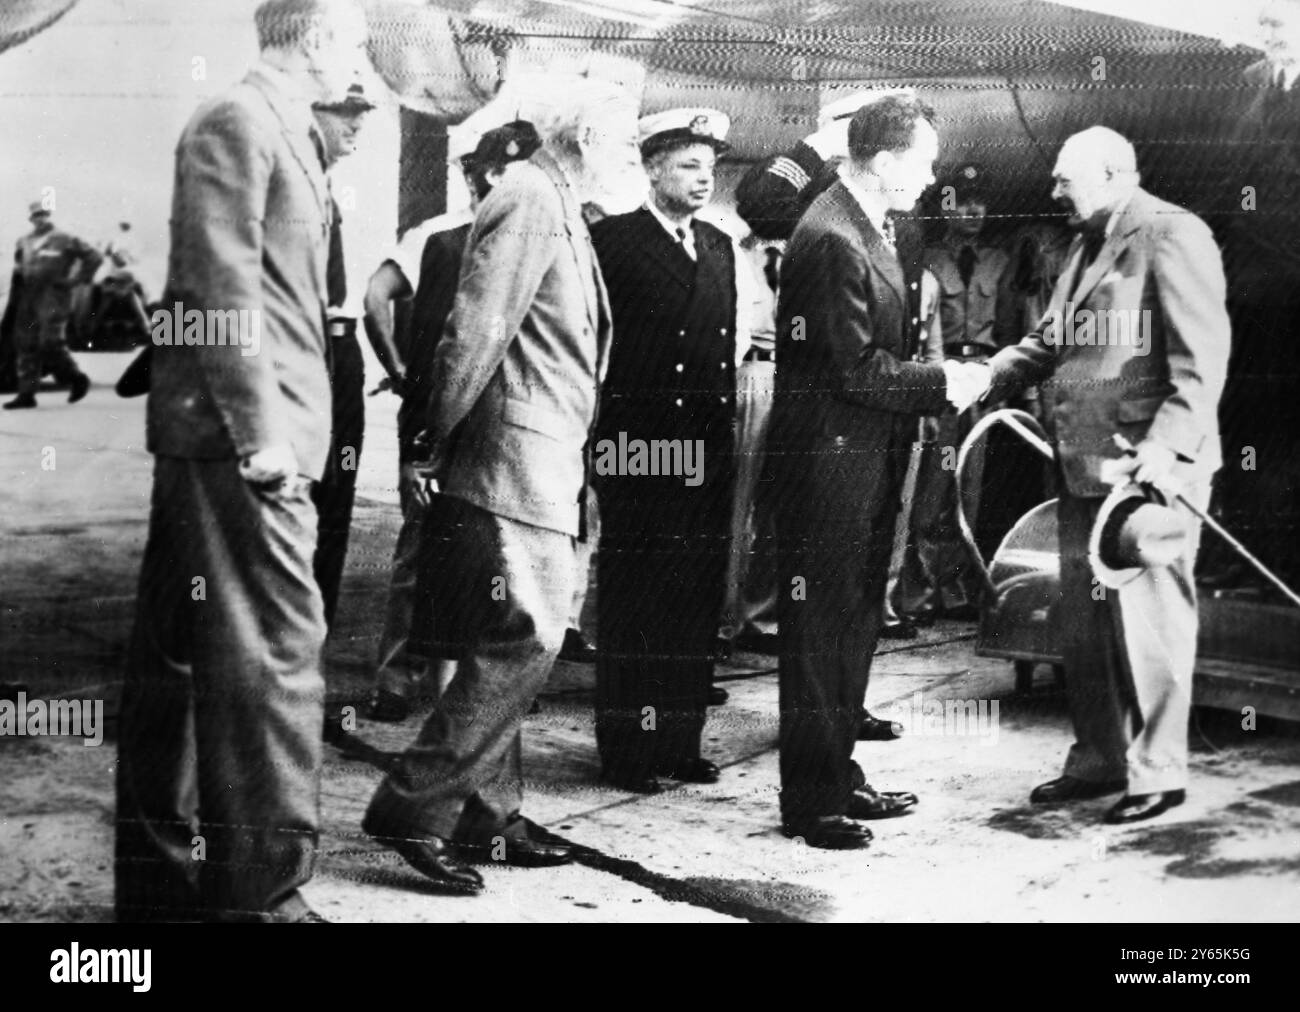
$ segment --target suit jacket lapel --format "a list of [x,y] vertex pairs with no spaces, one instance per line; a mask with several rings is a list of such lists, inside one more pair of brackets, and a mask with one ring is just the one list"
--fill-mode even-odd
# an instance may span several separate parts
[[898,255],[884,240],[849,189],[840,181],[835,184],[836,196],[847,218],[853,222],[858,230],[871,267],[892,288],[902,304],[906,306],[906,283]]
[[308,179],[324,221],[329,222],[331,210],[325,171],[311,140],[311,125],[309,112],[305,115],[292,107],[289,101],[274,81],[255,68],[245,79],[262,94],[280,124],[287,143]]
[[[1128,205],[1120,215],[1111,233],[1106,239],[1093,262],[1084,273],[1072,295],[1072,300],[1076,305],[1083,303],[1099,282],[1114,266],[1119,256],[1129,244],[1131,237],[1141,227],[1141,211],[1143,191],[1138,190],[1132,196]],[[1082,256],[1083,244],[1081,238],[1077,243],[1076,258]]]

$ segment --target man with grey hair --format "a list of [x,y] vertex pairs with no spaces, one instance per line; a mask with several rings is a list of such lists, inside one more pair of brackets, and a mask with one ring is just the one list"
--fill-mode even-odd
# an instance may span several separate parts
[[[1035,331],[994,357],[989,398],[998,400],[1038,383],[1056,448],[1061,559],[1059,609],[1069,705],[1076,739],[1061,776],[1032,791],[1032,803],[1063,803],[1128,791],[1104,816],[1108,823],[1127,823],[1157,816],[1184,801],[1187,776],[1187,731],[1198,617],[1192,574],[1200,524],[1184,510],[1186,546],[1174,563],[1145,568],[1119,590],[1099,587],[1089,560],[1090,537],[1110,485],[1125,478],[1176,490],[1204,509],[1211,477],[1221,464],[1217,412],[1225,377],[1230,340],[1223,265],[1209,228],[1194,215],[1141,189],[1134,151],[1126,139],[1105,127],[1093,127],[1067,139],[1055,164],[1053,194],[1079,232],[1046,314]],[[1118,434],[1137,446],[1134,455],[1123,457],[1113,437]],[[1089,328],[1087,340],[1074,340],[1076,329]]]
[[548,843],[519,810],[522,802],[521,723],[561,649],[579,569],[577,547],[587,535],[588,444],[610,342],[610,308],[582,211],[583,202],[627,189],[639,174],[635,104],[621,89],[589,79],[553,83],[552,102],[526,112],[544,143],[529,161],[513,164],[479,207],[466,247],[455,304],[434,358],[425,470],[438,482],[426,522],[443,536],[432,593],[439,654],[460,657],[458,672],[415,741],[376,790],[362,827],[445,889],[472,893],[482,889],[482,878],[455,857],[531,867],[570,861],[568,848]]
[[[331,401],[324,328],[330,205],[323,164],[324,143],[312,120],[312,101],[341,97],[360,68],[366,28],[359,9],[343,3],[268,0],[255,13],[263,58],[239,85],[199,107],[177,143],[166,307],[183,306],[187,341],[153,347],[146,441],[155,458],[152,508],[121,706],[116,845],[116,906],[119,919],[320,921],[298,892],[312,874],[319,828],[320,733],[325,685],[320,662],[325,629],[322,598],[311,569],[318,521],[309,490],[324,474],[329,444]],[[259,328],[261,345],[254,354],[223,327],[231,313]],[[223,330],[194,345],[188,341],[191,314],[222,318]]]

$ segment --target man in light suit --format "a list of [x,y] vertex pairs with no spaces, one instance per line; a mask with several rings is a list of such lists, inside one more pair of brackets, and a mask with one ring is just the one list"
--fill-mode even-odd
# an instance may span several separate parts
[[454,862],[453,856],[524,866],[555,865],[571,859],[567,848],[546,843],[519,811],[522,802],[521,723],[561,649],[579,570],[577,548],[585,536],[590,437],[611,336],[608,300],[581,207],[623,173],[639,174],[635,106],[629,95],[611,85],[580,79],[563,87],[563,99],[531,116],[544,145],[529,161],[512,164],[479,209],[467,243],[454,309],[434,356],[428,468],[438,482],[429,522],[446,536],[433,593],[440,649],[461,657],[458,672],[419,735],[374,795],[362,827],[426,875],[450,889],[473,893],[483,886],[477,873]]
[[320,660],[325,631],[322,598],[311,571],[317,519],[308,491],[325,471],[330,429],[330,392],[324,330],[329,199],[311,111],[314,98],[342,94],[360,59],[366,33],[361,15],[347,7],[300,0],[269,0],[255,13],[262,60],[240,84],[196,111],[177,146],[166,313],[175,314],[168,328],[156,314],[146,440],[156,459],[150,523],[121,707],[116,854],[116,912],[125,919],[319,920],[297,891],[312,875],[319,825],[320,732],[324,689]]
[[[1097,590],[1088,559],[1089,537],[1110,482],[1123,475],[1177,489],[1203,509],[1208,504],[1210,479],[1221,464],[1217,410],[1225,379],[1230,343],[1223,265],[1209,229],[1199,218],[1140,189],[1134,150],[1123,136],[1096,126],[1066,140],[1055,166],[1053,193],[1080,231],[1039,329],[993,358],[990,398],[995,401],[1037,382],[1057,453],[1061,555],[1061,614],[1067,689],[1076,739],[1060,777],[1034,789],[1030,801],[1055,804],[1128,790],[1106,815],[1106,822],[1125,823],[1155,817],[1184,800],[1187,775],[1187,729],[1197,634],[1197,606],[1192,574],[1200,523],[1185,513],[1189,548],[1173,565],[1150,568],[1120,590]],[[1112,436],[1118,433],[1137,446],[1135,455],[1122,459]]]
[[820,849],[865,848],[872,835],[859,821],[901,815],[918,801],[913,793],[873,791],[852,756],[880,625],[901,489],[919,416],[969,404],[983,382],[975,364],[913,362],[919,335],[911,320],[908,275],[919,277],[920,245],[895,236],[891,212],[909,211],[932,181],[938,142],[931,109],[913,97],[893,95],[860,108],[848,123],[848,159],[838,180],[813,201],[793,232],[782,269],[778,319],[776,390],[767,448],[774,476],[781,598],[780,711],[780,762],[783,833]]

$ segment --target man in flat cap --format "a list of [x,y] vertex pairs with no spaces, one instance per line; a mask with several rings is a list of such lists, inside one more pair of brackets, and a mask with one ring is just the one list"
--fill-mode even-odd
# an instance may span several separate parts
[[[418,592],[423,579],[439,579],[439,573],[416,573],[429,501],[425,480],[414,466],[422,457],[416,440],[425,425],[432,398],[432,361],[456,296],[464,252],[476,208],[500,180],[508,164],[530,158],[542,144],[531,123],[515,121],[485,132],[472,150],[458,159],[470,196],[470,208],[438,216],[409,229],[371,278],[365,298],[367,334],[402,401],[398,411],[399,489],[403,519],[394,552],[387,611],[380,642],[370,719],[397,722],[409,717],[415,697],[428,671],[426,659],[412,651],[411,636],[429,621],[416,610],[429,604]],[[407,338],[400,349],[395,338],[393,301],[410,298]],[[454,671],[454,663],[442,658],[433,692],[440,695]]]
[[[325,475],[313,488],[312,497],[318,509],[318,534],[313,569],[323,596],[327,626],[333,627],[347,549],[365,426],[364,403],[364,364],[356,332],[360,298],[348,290],[343,221],[331,188],[331,216],[327,273],[327,358],[330,374],[332,413],[331,444]],[[342,159],[354,153],[365,115],[377,107],[365,95],[364,86],[353,82],[343,96],[322,99],[312,105],[321,140],[322,164],[327,173]]]
[[[737,348],[749,344],[738,302],[753,302],[738,250],[726,232],[697,218],[713,194],[715,158],[727,149],[728,117],[713,109],[688,108],[658,113],[640,120],[641,154],[650,185],[649,200],[637,211],[605,218],[593,228],[593,240],[610,296],[615,333],[596,435],[596,482],[602,525],[598,564],[598,624],[602,646],[597,662],[596,729],[605,780],[631,791],[658,791],[657,776],[704,784],[718,780],[720,768],[699,753],[712,679],[714,646],[725,589],[731,513]],[[691,473],[666,467],[647,474],[613,452],[618,446],[660,445],[660,440],[690,456]]]
[[67,348],[66,331],[71,308],[71,290],[78,279],[90,280],[103,259],[100,253],[84,241],[54,226],[50,209],[39,201],[29,207],[32,231],[17,242],[11,299],[14,303],[14,336],[18,395],[3,406],[10,410],[37,407],[36,392],[43,372],[52,371],[59,382],[70,385],[69,403],[84,398],[91,380],[78,368]]
[[[975,408],[960,415],[946,414],[934,419],[923,447],[909,526],[909,539],[895,604],[904,620],[927,626],[939,616],[972,622],[978,615],[979,580],[956,523],[955,452],[979,415]],[[1010,257],[1003,250],[983,238],[989,205],[983,166],[967,162],[950,173],[940,189],[940,209],[947,226],[942,241],[925,249],[925,265],[938,281],[940,291],[939,312],[946,360],[985,362],[1000,349],[994,333],[999,300],[1009,297],[1003,281]],[[980,489],[982,456],[977,450],[968,465],[969,488]],[[978,502],[978,491],[969,501]]]
[[[992,358],[991,401],[1038,383],[1056,450],[1061,555],[1059,608],[1066,684],[1075,738],[1060,776],[1033,789],[1029,800],[1041,804],[1070,803],[1126,791],[1105,815],[1107,823],[1126,823],[1152,818],[1183,802],[1187,780],[1187,730],[1198,629],[1196,593],[1192,577],[1200,524],[1184,509],[1187,549],[1170,564],[1151,566],[1118,590],[1098,587],[1089,558],[1089,542],[1111,484],[1123,476],[1177,491],[1203,510],[1208,503],[1211,478],[1221,463],[1217,410],[1226,375],[1230,341],[1223,263],[1208,226],[1190,212],[1156,198],[1140,187],[1134,148],[1124,137],[1102,126],[1070,136],[1060,151],[1053,173],[1053,194],[1079,232],[1046,314],[1032,333]],[[1136,445],[1136,454],[1122,457],[1116,434]]]
[[513,165],[480,206],[468,238],[454,308],[433,357],[426,469],[438,483],[429,521],[444,533],[434,590],[439,638],[460,656],[459,670],[415,741],[397,761],[372,798],[362,827],[428,877],[450,889],[474,893],[483,887],[480,875],[455,863],[455,856],[532,868],[569,862],[570,850],[546,839],[520,811],[523,799],[522,722],[561,649],[579,573],[578,540],[585,537],[591,432],[611,339],[609,303],[581,209],[584,202],[637,176],[635,100],[621,88],[593,79],[553,80],[554,91],[529,114],[544,144],[528,162]]

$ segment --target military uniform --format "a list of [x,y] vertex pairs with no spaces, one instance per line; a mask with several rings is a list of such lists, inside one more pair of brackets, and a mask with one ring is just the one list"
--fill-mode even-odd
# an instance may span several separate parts
[[20,239],[16,247],[14,279],[17,307],[14,334],[19,398],[34,397],[42,372],[49,370],[59,382],[76,385],[86,380],[66,347],[66,328],[71,309],[72,287],[79,274],[90,277],[103,259],[100,253],[83,241],[57,228],[42,233],[34,232]]

